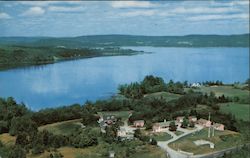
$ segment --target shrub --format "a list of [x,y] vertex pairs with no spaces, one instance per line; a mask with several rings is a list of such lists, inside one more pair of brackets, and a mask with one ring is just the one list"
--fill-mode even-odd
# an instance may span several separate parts
[[14,147],[10,152],[8,156],[8,158],[26,158],[26,151],[23,149],[18,145],[19,146],[14,146]]
[[150,144],[153,145],[157,145],[157,141],[153,138],[152,137]]

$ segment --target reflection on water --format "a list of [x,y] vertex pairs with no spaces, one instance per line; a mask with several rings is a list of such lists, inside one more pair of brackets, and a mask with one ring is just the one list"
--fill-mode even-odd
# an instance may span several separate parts
[[4,97],[13,96],[18,101],[22,101],[32,109],[36,110],[41,108],[72,104],[73,103],[83,103],[87,100],[93,100],[105,98],[116,92],[116,89],[119,84],[128,83],[136,81],[141,81],[145,75],[151,74],[163,77],[167,81],[171,79],[178,81],[200,82],[208,80],[221,80],[227,83],[232,83],[236,81],[245,81],[249,75],[249,60],[248,48],[166,48],[144,47],[130,47],[130,48],[155,53],[130,56],[122,56],[102,57],[78,60],[62,62],[43,66],[37,66],[0,72],[0,96]]

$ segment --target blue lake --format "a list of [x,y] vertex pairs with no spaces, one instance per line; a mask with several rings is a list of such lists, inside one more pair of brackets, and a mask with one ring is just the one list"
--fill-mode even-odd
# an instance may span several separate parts
[[9,70],[0,72],[0,96],[5,97],[12,96],[19,102],[23,102],[31,109],[36,110],[47,107],[53,107],[78,103],[82,104],[87,100],[93,100],[106,98],[116,93],[118,85],[142,80],[145,75],[153,74],[162,77],[166,81],[172,79],[176,81],[202,82],[203,81],[221,80],[225,83],[232,83],[237,81],[244,82],[249,76],[249,48],[178,48],[144,47],[127,47],[136,50],[141,50],[154,53],[129,56],[123,56],[101,57],[62,62],[54,64]]

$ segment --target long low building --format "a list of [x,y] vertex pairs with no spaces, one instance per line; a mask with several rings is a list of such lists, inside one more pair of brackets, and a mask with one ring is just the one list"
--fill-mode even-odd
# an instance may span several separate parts
[[223,124],[217,123],[215,123],[212,125],[215,130],[224,131],[225,127]]
[[[153,132],[161,132],[167,129],[170,125],[170,123],[173,121],[168,121],[164,120],[163,122],[159,122],[154,124],[153,127]],[[175,121],[175,124],[177,124],[177,121]]]
[[205,127],[210,127],[212,124],[212,122],[208,120],[204,119],[200,118],[202,119],[197,120],[197,124],[198,124]]

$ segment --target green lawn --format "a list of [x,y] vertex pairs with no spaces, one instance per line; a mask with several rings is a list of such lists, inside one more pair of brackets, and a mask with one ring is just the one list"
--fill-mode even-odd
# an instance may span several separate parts
[[167,92],[157,92],[155,93],[147,94],[143,97],[148,98],[161,98],[161,97],[167,101],[169,101],[177,99],[182,96],[178,94],[175,94]]
[[[59,148],[57,151],[61,153],[65,158],[107,158],[108,156],[108,150],[107,146],[102,143],[99,144],[99,145],[91,147],[83,148],[63,147]],[[147,145],[140,145],[138,149],[137,148],[135,153],[131,153],[127,158],[166,158],[165,152],[158,147],[156,146],[149,145],[145,144]],[[27,158],[48,158],[50,154],[51,153],[47,151],[39,155],[33,155],[29,154],[28,153]],[[124,150],[123,149],[125,148],[115,145],[117,147],[112,147],[114,148],[117,154],[116,157],[123,157],[117,153],[118,152],[122,154],[123,154]]]
[[168,134],[164,132],[160,132],[158,133],[154,133],[153,136],[150,136],[153,138],[157,141],[166,141],[171,139],[172,138],[171,135]]
[[178,130],[174,132],[176,136],[177,135],[178,136],[184,133],[185,132],[179,131]]
[[248,104],[231,103],[222,103],[224,104],[220,104],[220,111],[227,113],[230,113],[234,114],[237,119],[241,119],[246,121],[250,121],[250,105]]
[[99,115],[113,115],[117,117],[121,117],[122,121],[124,121],[128,119],[130,114],[132,111],[104,111],[102,112],[98,112]]
[[[206,129],[204,129],[199,132],[183,137],[176,141],[171,143],[170,146],[170,147],[175,149],[176,150],[180,149],[181,150],[188,152],[190,152],[196,154],[203,154],[217,151],[228,148],[236,146],[244,143],[240,134],[235,132],[226,130],[224,131],[215,131],[215,136],[210,138],[208,138],[208,130]],[[197,146],[192,142],[196,140],[201,140],[199,139],[207,140],[215,144],[215,148],[213,149],[209,148],[209,146],[207,145]]]
[[129,157],[130,158],[167,158],[165,151],[164,151],[158,147],[149,145],[146,145],[144,149],[144,150],[139,151]]
[[8,133],[3,133],[5,134],[0,134],[0,140],[4,145],[9,146],[13,146],[15,144],[16,138],[15,136],[12,136]]
[[[197,91],[209,94],[212,90],[216,95],[216,96],[220,96],[224,94],[225,96],[232,97],[237,96],[241,99],[244,99],[249,98],[249,91],[247,90],[243,90],[235,88],[232,86],[211,86],[207,87],[203,86],[202,87],[198,89],[194,89],[192,90]],[[184,91],[188,91],[189,88],[188,88]]]
[[77,119],[75,120],[65,121],[51,124],[45,125],[38,128],[41,132],[41,130],[46,130],[55,134],[69,135],[70,134],[75,130],[81,128],[81,125],[79,124],[81,121],[81,119]]

